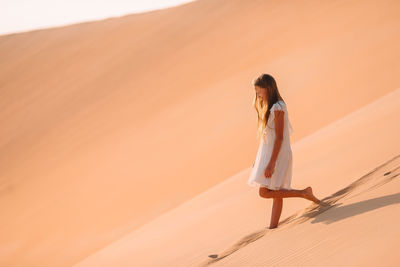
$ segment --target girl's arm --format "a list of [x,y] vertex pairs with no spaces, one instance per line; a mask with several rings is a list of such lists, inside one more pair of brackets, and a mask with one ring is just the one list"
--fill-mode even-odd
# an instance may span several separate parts
[[284,121],[284,111],[282,110],[275,110],[274,112],[275,132],[275,138],[273,150],[269,164],[274,166],[276,162],[276,160],[280,151],[281,146],[283,141]]

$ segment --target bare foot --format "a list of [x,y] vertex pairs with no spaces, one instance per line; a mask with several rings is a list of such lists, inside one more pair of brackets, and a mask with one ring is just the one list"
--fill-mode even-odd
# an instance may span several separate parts
[[312,188],[310,187],[308,187],[303,190],[304,192],[304,197],[309,200],[312,201],[317,204],[320,204],[321,201],[313,195]]

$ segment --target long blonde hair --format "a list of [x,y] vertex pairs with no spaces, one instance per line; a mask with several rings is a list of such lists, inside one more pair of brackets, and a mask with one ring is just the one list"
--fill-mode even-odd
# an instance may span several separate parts
[[252,81],[253,86],[257,86],[266,89],[267,102],[263,101],[259,98],[258,98],[256,94],[253,100],[253,105],[257,112],[257,140],[263,138],[263,134],[265,127],[268,127],[268,124],[267,124],[270,113],[270,109],[272,105],[279,101],[285,102],[281,96],[277,87],[277,84],[275,80],[271,75],[267,74],[261,74]]

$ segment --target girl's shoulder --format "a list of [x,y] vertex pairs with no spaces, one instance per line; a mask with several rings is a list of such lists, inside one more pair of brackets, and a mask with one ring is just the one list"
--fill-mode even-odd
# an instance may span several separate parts
[[271,112],[275,110],[286,110],[286,105],[284,101],[280,100],[278,101],[272,105],[272,106],[270,110]]

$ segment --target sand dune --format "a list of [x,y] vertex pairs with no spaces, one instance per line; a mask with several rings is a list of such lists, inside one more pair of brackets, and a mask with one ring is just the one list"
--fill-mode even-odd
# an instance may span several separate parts
[[215,255],[209,255],[210,259],[204,261],[198,266],[206,266],[218,262],[215,266],[231,266],[244,264],[250,266],[264,262],[271,266],[364,266],[397,266],[397,256],[395,256],[399,242],[400,231],[396,229],[400,219],[392,213],[397,214],[399,210],[400,196],[399,192],[400,186],[400,154],[375,168],[347,186],[323,199],[325,206],[312,204],[303,210],[292,215],[281,222],[280,229],[264,229],[250,234],[244,237],[230,247]]
[[[0,266],[69,266],[86,258],[117,240],[135,235],[137,247],[125,247],[128,252],[147,248],[158,252],[156,241],[163,245],[170,263],[202,263],[206,254],[218,253],[264,223],[268,212],[263,201],[255,201],[254,196],[242,182],[254,159],[257,147],[255,136],[255,112],[251,106],[253,91],[249,81],[263,71],[274,75],[288,106],[294,129],[292,142],[297,149],[294,160],[297,167],[294,183],[299,186],[313,184],[321,196],[328,196],[347,185],[373,168],[395,156],[398,151],[395,125],[398,104],[396,97],[378,112],[365,110],[362,117],[346,124],[350,113],[368,107],[377,99],[391,92],[397,93],[399,72],[399,3],[392,1],[333,1],[317,3],[310,1],[297,1],[289,5],[277,1],[201,0],[173,8],[57,28],[0,36],[0,121],[3,125],[0,137]],[[200,249],[186,246],[187,254],[176,255],[177,247],[165,248],[174,232],[157,232],[166,228],[155,227],[151,236],[144,229],[154,224],[148,222],[190,199],[203,199],[197,195],[216,185],[220,189],[209,201],[216,199],[217,203],[209,202],[206,210],[193,216],[203,225],[208,222],[208,212],[226,210],[217,216],[213,231],[202,229],[216,237],[210,244],[210,235],[198,236],[196,244],[208,244]],[[303,208],[306,202],[301,200],[287,200],[282,216],[286,217]],[[217,224],[227,217],[237,222],[250,217],[253,224],[243,223],[245,227]],[[321,129],[342,118],[343,124],[326,132]],[[194,228],[177,223],[172,229],[187,230],[189,237]],[[238,220],[237,210],[252,213]],[[128,260],[143,262],[147,259],[135,256]],[[258,213],[247,207],[249,203],[257,205]],[[199,202],[195,209],[204,210],[204,202]]]
[[[251,169],[246,169],[133,232],[109,246],[92,255],[75,266],[197,266],[216,262],[228,266],[256,265],[262,262],[293,267],[298,260],[306,266],[360,266],[366,263],[372,266],[384,257],[385,266],[394,266],[399,238],[400,231],[393,229],[400,221],[398,210],[400,182],[399,175],[400,157],[399,124],[393,123],[400,115],[400,88],[393,92],[333,123],[293,145],[294,165],[293,187],[301,189],[309,185],[313,187],[315,195],[331,205],[319,208],[307,200],[286,197],[279,227],[273,230],[267,229],[269,224],[271,201],[259,197],[257,189],[244,187]],[[360,252],[363,256],[352,255]],[[375,253],[365,253],[371,249]],[[384,223],[386,229],[381,229]]]

